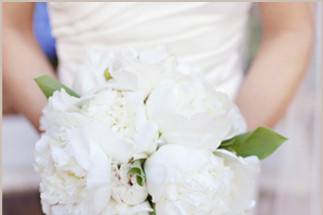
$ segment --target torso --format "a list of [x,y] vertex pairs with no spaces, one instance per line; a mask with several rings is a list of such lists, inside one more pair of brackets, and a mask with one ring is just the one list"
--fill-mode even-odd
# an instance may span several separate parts
[[186,62],[201,69],[206,80],[212,85],[234,96],[237,90],[243,74],[243,53],[245,42],[246,27],[249,13],[250,3],[235,2],[227,3],[194,2],[178,3],[110,3],[102,2],[80,3],[58,3],[50,2],[49,9],[53,34],[56,39],[59,62],[59,75],[62,81],[69,85],[73,83],[74,75],[77,71],[77,67],[84,59],[85,51],[93,48],[106,50],[125,47],[131,47],[139,50],[152,48],[158,45],[163,45],[181,61]]

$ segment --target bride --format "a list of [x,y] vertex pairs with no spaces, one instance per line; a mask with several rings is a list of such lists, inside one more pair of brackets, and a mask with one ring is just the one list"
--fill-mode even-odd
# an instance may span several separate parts
[[[281,118],[297,87],[303,76],[309,60],[313,38],[313,27],[311,7],[308,3],[258,3],[261,14],[263,34],[261,42],[261,47],[246,76],[243,78],[244,67],[243,62],[246,39],[246,26],[251,3],[205,3],[201,2],[183,3],[105,3],[101,2],[83,3],[58,3],[50,2],[49,7],[53,36],[56,37],[59,62],[58,76],[66,85],[71,85],[79,63],[84,60],[84,52],[93,48],[102,48],[107,49],[123,47],[133,47],[141,50],[162,44],[173,54],[178,56],[179,60],[185,61],[202,69],[208,82],[231,95],[235,99],[247,121],[249,128],[253,128],[260,125],[272,126]],[[37,76],[44,73],[54,76],[54,72],[41,51],[32,33],[32,21],[33,3],[6,3],[4,7],[4,36],[3,40],[4,54],[4,85],[12,101],[15,110],[22,113],[38,128],[41,111],[46,102],[34,83],[33,79]]]
[[[207,82],[218,89],[227,93],[236,101],[244,116],[250,129],[259,126],[274,126],[283,115],[294,94],[306,70],[310,56],[313,40],[313,17],[310,3],[257,3],[261,15],[262,33],[261,46],[254,60],[244,76],[246,66],[244,62],[247,38],[246,29],[251,3],[234,2],[226,3],[195,2],[169,3],[106,3],[102,2],[80,3],[58,3],[50,2],[49,7],[52,31],[56,39],[59,62],[58,71],[58,78],[67,85],[72,85],[79,65],[86,57],[85,52],[94,49],[112,49],[126,47],[132,47],[139,50],[151,49],[159,45],[165,46],[169,52],[177,56],[180,60],[202,69],[204,78]],[[41,74],[56,75],[40,49],[32,33],[32,21],[33,3],[5,3],[4,8],[4,32],[3,36],[4,58],[4,86],[12,101],[15,110],[24,114],[33,124],[38,129],[41,110],[47,102],[34,83],[33,79]]]

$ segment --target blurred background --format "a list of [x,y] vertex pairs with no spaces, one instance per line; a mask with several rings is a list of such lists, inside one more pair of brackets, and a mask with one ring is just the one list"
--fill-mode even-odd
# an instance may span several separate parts
[[[285,118],[279,124],[276,129],[285,135],[289,137],[289,141],[273,156],[263,163],[262,175],[259,180],[259,193],[256,215],[318,215],[323,214],[321,204],[323,206],[321,189],[323,152],[323,147],[320,146],[322,124],[320,118],[322,91],[321,61],[322,57],[321,48],[322,5],[318,3],[316,9],[316,23],[317,29],[315,46],[311,63],[304,81]],[[38,189],[39,179],[33,169],[33,147],[38,138],[37,133],[26,119],[13,111],[10,105],[10,98],[6,97],[6,88],[3,92],[3,148],[2,152],[3,166],[3,176],[2,180],[3,192],[3,215],[41,215]],[[34,32],[42,49],[55,68],[57,64],[55,41],[51,35],[46,2],[37,2],[34,14]],[[247,65],[253,58],[258,49],[261,33],[257,8],[252,7],[249,26],[249,43]]]

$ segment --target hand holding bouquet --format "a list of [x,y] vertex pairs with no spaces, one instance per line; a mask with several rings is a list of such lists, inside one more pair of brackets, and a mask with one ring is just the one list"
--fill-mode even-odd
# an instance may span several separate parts
[[246,133],[246,125],[237,107],[225,94],[212,89],[205,84],[197,71],[189,66],[178,63],[176,58],[163,51],[137,53],[129,50],[107,54],[96,52],[89,56],[89,61],[81,65],[73,86],[73,90],[46,76],[36,77],[36,82],[49,99],[48,104],[43,111],[41,126],[44,132],[36,145],[35,167],[41,178],[41,199],[44,213],[54,215],[132,215],[151,214],[164,215],[187,215],[192,214],[235,215],[246,214],[255,205],[254,190],[256,176],[259,169],[259,160],[268,156],[287,139],[266,128],[260,128]]

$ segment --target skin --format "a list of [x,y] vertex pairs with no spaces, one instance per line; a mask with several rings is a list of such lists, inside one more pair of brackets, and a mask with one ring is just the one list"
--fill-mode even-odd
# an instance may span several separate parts
[[[313,41],[313,17],[310,3],[259,3],[261,15],[263,33],[260,48],[247,76],[242,85],[238,95],[236,101],[246,119],[249,129],[261,126],[273,127],[282,117],[294,95],[305,73],[310,57]],[[46,100],[37,87],[33,80],[37,76],[44,73],[49,75],[54,76],[54,72],[41,50],[34,37],[32,31],[32,23],[33,3],[4,3],[3,12],[4,23],[3,46],[4,73],[3,73],[5,97],[11,100],[5,99],[4,103],[10,103],[15,111],[22,113],[31,121],[35,128],[39,128],[39,120],[42,108],[46,105]]]
[[38,88],[33,79],[41,74],[46,74],[54,76],[54,72],[38,44],[32,32],[32,16],[34,7],[33,3],[5,3],[3,9],[3,78],[5,97],[11,98],[8,100],[4,99],[4,103],[11,102],[6,106],[12,105],[14,111],[21,113],[27,117],[31,121],[35,128],[39,129],[39,119],[41,115],[41,111],[47,101]]
[[246,119],[250,129],[260,126],[272,127],[282,118],[288,106],[297,90],[297,88],[302,80],[307,68],[314,40],[314,27],[312,7],[309,3],[260,3],[259,6],[261,14],[262,34],[260,48],[251,66],[250,70],[239,91],[236,101],[242,113]]

